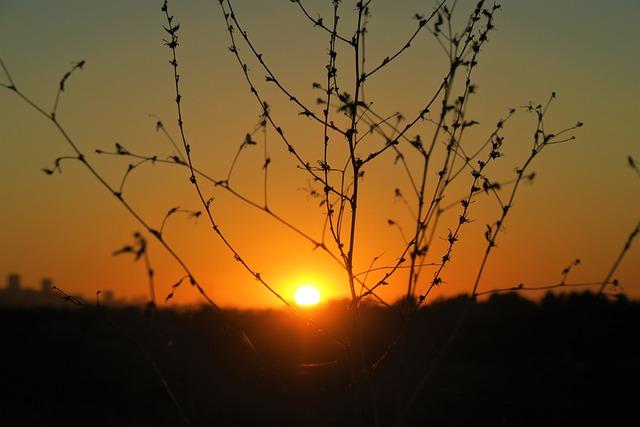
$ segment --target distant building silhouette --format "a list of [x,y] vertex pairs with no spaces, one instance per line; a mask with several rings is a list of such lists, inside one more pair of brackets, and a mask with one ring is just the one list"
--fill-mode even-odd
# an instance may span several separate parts
[[22,285],[20,274],[12,273],[7,275],[7,282],[5,288],[0,290],[0,306],[7,307],[31,307],[60,306],[66,304],[53,290],[54,286],[52,279],[48,278],[42,278],[39,290],[28,288]]
[[[40,283],[40,289],[34,289],[23,286],[20,275],[16,273],[11,273],[7,275],[7,281],[5,287],[0,290],[0,307],[35,307],[58,306],[71,306],[72,304],[64,299],[62,294],[54,289],[54,281],[50,278],[43,278]],[[118,306],[127,305],[126,301],[116,298],[113,290],[104,290],[102,294],[101,302],[108,306]],[[80,296],[72,295],[76,300],[82,300]]]
[[104,304],[111,305],[113,304],[115,300],[114,293],[112,290],[107,290],[102,292],[102,300]]
[[8,275],[8,280],[6,289],[9,291],[19,291],[20,289],[20,284],[21,280],[19,275],[15,273],[12,273]]
[[0,289],[0,306],[21,307],[47,306],[52,305],[60,305],[59,298],[56,298],[52,291],[53,283],[51,279],[44,278],[41,283],[41,291],[30,289],[23,286],[19,274],[12,273],[7,276],[7,283],[4,289]]
[[43,278],[41,282],[41,292],[46,293],[51,293],[53,288],[53,282],[51,279],[47,278]]

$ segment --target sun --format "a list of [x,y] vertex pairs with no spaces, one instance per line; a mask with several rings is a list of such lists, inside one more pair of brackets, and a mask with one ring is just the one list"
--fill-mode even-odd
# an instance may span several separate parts
[[320,300],[320,293],[317,288],[311,285],[305,285],[298,288],[295,293],[294,298],[298,305],[305,306],[312,306],[318,304]]

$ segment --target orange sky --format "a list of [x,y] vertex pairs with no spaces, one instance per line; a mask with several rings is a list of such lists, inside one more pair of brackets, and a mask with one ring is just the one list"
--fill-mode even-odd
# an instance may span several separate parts
[[[561,129],[582,120],[574,142],[547,148],[535,162],[536,181],[521,188],[479,288],[487,289],[524,283],[532,285],[557,283],[563,268],[576,258],[583,260],[570,281],[601,281],[640,216],[640,181],[626,164],[628,154],[640,160],[640,152],[635,125],[640,108],[639,65],[633,31],[640,7],[635,1],[619,1],[613,7],[600,1],[507,2],[496,18],[496,29],[483,49],[474,79],[479,91],[470,104],[469,117],[481,123],[466,135],[470,148],[485,138],[509,107],[520,107],[531,100],[544,102],[553,90],[559,94],[549,113],[548,129]],[[59,81],[75,60],[86,59],[86,68],[70,78],[58,112],[61,122],[108,181],[118,186],[129,160],[92,155],[95,149],[111,149],[117,141],[133,152],[168,157],[173,151],[148,114],[160,115],[173,137],[178,138],[169,50],[162,46],[163,24],[159,1],[95,3],[68,0],[55,3],[8,1],[0,5],[1,55],[21,90],[49,110]],[[46,175],[40,171],[71,151],[53,127],[13,94],[4,89],[0,91],[1,193],[0,273],[18,272],[33,286],[45,275],[70,292],[92,295],[97,289],[113,289],[119,297],[146,297],[147,289],[143,265],[111,254],[129,242],[140,226],[79,164],[63,163],[63,174]],[[216,2],[202,1],[171,5],[181,29],[179,54],[185,124],[196,166],[219,180],[225,177],[238,147],[259,119],[260,110],[228,48],[229,40]],[[211,186],[203,185],[208,197],[215,197],[213,212],[223,232],[252,267],[289,301],[298,285],[316,283],[325,297],[346,297],[349,293],[344,271],[323,252],[261,212]],[[308,22],[293,3],[233,2],[237,15],[275,73],[300,99],[320,111],[311,82],[325,82],[328,36]],[[222,305],[249,307],[282,305],[242,268],[202,218],[195,220],[184,215],[171,218],[164,235],[203,284],[210,296]],[[354,270],[366,270],[376,256],[376,266],[390,265],[397,257],[403,241],[397,229],[386,224],[389,218],[409,228],[410,214],[394,194],[395,187],[410,195],[410,186],[390,154],[368,168],[363,178]],[[431,36],[421,35],[409,51],[367,81],[366,96],[383,116],[398,112],[413,118],[441,81],[447,60]],[[270,157],[269,206],[315,239],[321,239],[324,212],[305,189],[323,190],[298,168],[272,128],[267,135]],[[201,209],[183,168],[157,164],[136,169],[126,184],[125,198],[156,228],[169,208]],[[470,291],[484,248],[484,225],[497,219],[500,207],[483,195],[470,209],[471,224],[465,226],[435,297]],[[411,16],[430,11],[421,2],[373,2],[367,45],[368,68],[401,47],[418,23]],[[303,157],[314,163],[322,157],[322,127],[305,118],[266,80],[258,62],[250,61],[249,68],[275,117]],[[506,128],[504,155],[489,172],[495,179],[510,179],[528,154],[534,121],[521,111]],[[262,165],[264,161],[262,133],[255,134],[257,144],[242,154],[230,182],[238,192],[263,204]],[[158,243],[150,245],[160,300],[184,273]],[[628,295],[640,297],[640,252],[636,243],[616,274]],[[448,229],[455,227],[458,211],[444,217],[428,262],[441,258]],[[400,273],[380,294],[392,302],[405,290],[406,277]],[[345,48],[339,50],[339,73],[348,92],[352,65]],[[354,6],[343,1],[341,25],[345,34],[353,32]],[[181,286],[173,301],[187,304],[202,300],[192,288]],[[302,3],[329,22],[328,2],[310,1]],[[448,200],[454,201],[466,192],[470,182],[465,178],[452,187]],[[468,13],[475,2],[460,1],[459,14]],[[424,123],[414,131],[428,138],[430,126]],[[428,287],[428,269],[418,290]],[[243,56],[250,57],[246,45],[238,43]]]

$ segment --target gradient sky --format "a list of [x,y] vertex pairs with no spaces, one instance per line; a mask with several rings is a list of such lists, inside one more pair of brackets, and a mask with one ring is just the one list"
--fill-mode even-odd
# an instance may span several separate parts
[[[577,257],[583,262],[570,281],[601,281],[640,216],[640,182],[625,162],[628,154],[640,160],[637,118],[640,111],[640,65],[635,30],[640,14],[640,3],[634,0],[599,1],[591,0],[504,1],[474,80],[479,87],[470,115],[482,124],[469,138],[483,138],[510,107],[545,101],[553,90],[559,95],[549,114],[549,126],[559,129],[579,121],[586,123],[572,143],[550,148],[535,161],[536,181],[522,188],[480,289],[526,284],[557,283],[562,269]],[[59,111],[60,120],[86,153],[111,148],[116,141],[134,152],[170,156],[171,150],[148,114],[158,114],[177,138],[174,97],[168,51],[163,45],[163,19],[160,1],[3,0],[0,4],[0,53],[19,87],[38,104],[52,105],[59,79],[76,60],[87,60],[86,68],[69,81]],[[13,94],[3,89],[0,93],[0,199],[0,275],[16,271],[33,287],[43,277],[50,277],[66,291],[91,295],[97,290],[113,289],[119,297],[143,297],[147,291],[143,266],[126,257],[112,257],[113,251],[131,242],[132,233],[141,228],[79,164],[63,164],[63,173],[47,176],[40,170],[70,151],[54,128]],[[229,43],[217,0],[172,1],[172,11],[181,27],[179,47],[186,127],[193,149],[196,166],[219,178],[224,178],[238,146],[258,120],[259,110],[228,47]],[[217,219],[244,258],[288,299],[299,284],[316,283],[326,297],[346,297],[348,290],[343,274],[332,261],[270,218],[211,188]],[[317,96],[310,83],[324,80],[328,36],[310,25],[291,1],[234,1],[237,15],[281,80],[310,105]],[[166,231],[167,240],[180,252],[216,302],[233,306],[281,306],[235,262],[204,221],[175,216]],[[424,33],[411,50],[369,81],[366,94],[385,115],[398,111],[411,118],[441,80],[446,63],[433,39]],[[387,226],[386,218],[407,219],[406,211],[393,197],[393,188],[408,188],[390,157],[365,176],[357,270],[366,269],[374,256],[381,256],[380,266],[392,261],[401,243],[397,230]],[[272,130],[268,136],[272,163],[269,205],[314,236],[319,237],[323,220],[317,201],[301,190],[309,185],[306,175],[297,169]],[[168,208],[198,209],[198,201],[179,167],[155,165],[138,170],[127,184],[126,195],[151,224],[159,224]],[[415,27],[414,12],[428,13],[435,2],[374,0],[367,44],[367,60],[372,65],[402,46]],[[498,215],[490,200],[479,199],[472,224],[462,230],[462,241],[436,295],[451,295],[469,290],[482,250],[484,225]],[[257,63],[249,66],[285,131],[311,160],[321,158],[321,128],[298,116],[277,91],[267,85]],[[533,121],[522,113],[507,128],[508,147],[495,175],[509,178],[528,153]],[[256,146],[242,156],[232,183],[244,194],[260,202],[262,146]],[[157,275],[157,292],[162,299],[182,273],[159,245],[152,243],[150,253]],[[637,242],[616,275],[629,296],[640,298],[640,249]],[[98,169],[116,184],[127,167],[127,160],[91,156]],[[347,34],[353,21],[354,2],[343,1],[343,33]],[[329,1],[307,1],[303,4],[329,21]],[[184,285],[176,294],[178,304],[199,301],[198,294]],[[392,283],[382,293],[391,300],[400,296],[404,287]],[[476,2],[459,1],[461,14]]]

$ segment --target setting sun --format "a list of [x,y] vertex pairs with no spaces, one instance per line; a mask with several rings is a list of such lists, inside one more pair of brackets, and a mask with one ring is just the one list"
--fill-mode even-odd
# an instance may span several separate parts
[[305,285],[300,287],[299,287],[295,293],[294,297],[298,305],[309,306],[318,304],[320,300],[320,294],[317,288],[311,285]]

